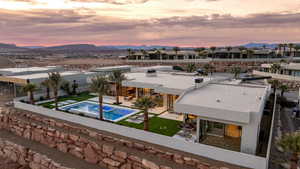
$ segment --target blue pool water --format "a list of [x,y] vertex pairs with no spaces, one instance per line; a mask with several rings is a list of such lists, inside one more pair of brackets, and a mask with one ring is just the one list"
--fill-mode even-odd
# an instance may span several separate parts
[[[114,122],[118,121],[122,119],[138,112],[138,110],[116,106],[104,104],[103,107],[103,116],[105,120],[113,121]],[[83,101],[85,102],[81,102],[74,104],[66,106],[60,107],[61,110],[67,111],[74,112],[74,111],[83,113],[89,116],[95,117],[99,117],[99,105],[100,104],[91,102]]]

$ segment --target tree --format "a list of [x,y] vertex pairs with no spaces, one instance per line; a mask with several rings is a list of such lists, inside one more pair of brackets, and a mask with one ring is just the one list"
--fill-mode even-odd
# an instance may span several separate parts
[[247,52],[247,56],[248,58],[252,58],[252,57],[254,53],[254,51],[250,49],[248,49]]
[[287,44],[283,44],[283,55],[285,58],[286,54],[286,48],[288,45]]
[[77,82],[75,81],[77,80],[73,80],[72,87],[72,94],[75,95],[77,94],[77,89],[79,86]]
[[98,94],[99,108],[99,119],[101,120],[105,119],[103,117],[103,97],[107,92],[109,88],[109,83],[107,77],[106,77],[103,75],[99,75],[91,79],[92,84],[91,82],[90,89],[91,91],[96,93]]
[[41,86],[45,87],[46,89],[46,98],[49,99],[50,99],[50,84],[49,79],[47,79],[41,82]]
[[299,158],[298,157],[300,153],[300,133],[298,132],[294,132],[296,133],[289,133],[285,135],[279,140],[278,145],[282,147],[284,151],[288,152],[292,154],[290,160],[290,169],[297,169],[298,163]]
[[196,71],[196,69],[197,69],[195,64],[193,63],[191,63],[187,65],[186,70],[186,71],[190,73]]
[[37,89],[37,86],[35,84],[27,83],[26,85],[22,87],[22,91],[28,93],[29,95],[29,100],[31,104],[34,104],[34,91],[38,90]]
[[115,83],[116,89],[116,104],[120,104],[119,99],[120,94],[120,90],[122,87],[122,81],[126,80],[127,79],[125,75],[124,75],[122,71],[118,70],[117,71],[113,71],[111,75],[110,73],[109,80]]
[[276,91],[280,84],[280,81],[275,79],[272,79],[268,81],[269,85],[270,83],[273,89],[273,93],[276,94]]
[[278,73],[278,72],[281,68],[280,64],[276,63],[275,63],[271,65],[270,69],[271,73]]
[[279,88],[281,91],[281,96],[284,96],[284,93],[288,90],[288,86],[284,84],[281,84],[279,87]]
[[217,47],[214,46],[210,47],[210,49],[212,53],[212,59],[216,58],[215,57],[215,52],[216,48]]
[[290,53],[290,57],[292,57],[292,49],[296,46],[292,43],[289,43],[288,46]]
[[229,46],[227,47],[226,48],[227,52],[229,53],[227,55],[229,59],[230,56],[230,52],[232,49],[233,48]]
[[282,47],[285,45],[281,44],[278,44],[279,53],[281,56]]
[[62,90],[69,95],[71,95],[70,84],[68,81],[63,81],[60,87],[61,91]]
[[232,73],[234,74],[234,78],[237,79],[242,71],[241,67],[237,66],[233,66],[235,67],[232,67],[231,72]]
[[294,53],[295,58],[297,56],[297,52],[299,52],[300,50],[300,45],[296,45],[294,48],[294,50],[295,48]]
[[180,50],[180,48],[178,47],[174,47],[173,49],[174,53],[175,51],[176,59],[178,59],[178,53]]
[[59,72],[50,72],[52,73],[48,73],[49,78],[49,82],[50,88],[51,88],[53,92],[55,105],[55,109],[58,110],[58,92],[60,88],[63,81],[63,79],[60,74]]
[[[201,48],[197,48],[193,50],[198,53],[199,59],[201,55],[202,57],[203,55],[203,53],[202,52],[206,49],[203,47],[199,47]],[[203,56],[203,58],[204,58],[204,57]]]
[[149,117],[148,117],[149,115],[148,110],[151,108],[155,107],[156,104],[155,103],[153,99],[148,96],[144,96],[146,97],[142,97],[138,99],[136,99],[138,100],[134,103],[135,107],[142,109],[144,112],[144,130],[147,131],[149,130]]
[[212,75],[214,70],[214,66],[208,63],[203,66],[204,71],[208,74],[210,73],[212,77]]

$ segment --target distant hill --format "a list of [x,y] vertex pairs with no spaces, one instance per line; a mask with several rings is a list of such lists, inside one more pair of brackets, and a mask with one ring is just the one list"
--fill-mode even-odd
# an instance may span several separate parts
[[26,48],[18,47],[14,44],[10,44],[0,43],[0,52],[17,52],[24,51],[28,50]]
[[274,44],[262,43],[249,43],[242,46],[245,46],[243,47],[252,48],[263,48],[261,47],[266,46],[266,48],[270,48],[274,49],[274,48],[278,47],[278,44]]
[[46,48],[43,46],[22,46],[24,48],[31,49],[35,49]]

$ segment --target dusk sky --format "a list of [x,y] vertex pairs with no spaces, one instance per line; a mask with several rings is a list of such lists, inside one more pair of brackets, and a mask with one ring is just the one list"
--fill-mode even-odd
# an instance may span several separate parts
[[252,42],[282,43],[295,42],[300,42],[300,0],[0,0],[0,43],[13,43],[19,45],[26,45],[30,46],[41,45],[45,46],[66,44],[87,43],[99,45],[165,45],[188,46],[200,47],[201,46],[210,46],[237,45]]

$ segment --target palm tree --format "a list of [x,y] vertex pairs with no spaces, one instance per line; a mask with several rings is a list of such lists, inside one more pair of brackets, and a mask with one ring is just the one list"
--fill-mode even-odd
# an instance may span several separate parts
[[99,119],[101,120],[105,119],[103,117],[103,97],[107,92],[109,88],[109,82],[107,78],[103,75],[99,75],[91,79],[92,84],[91,82],[90,89],[91,91],[96,93],[98,94],[99,108]]
[[235,67],[232,67],[231,72],[232,73],[234,74],[234,78],[237,79],[242,71],[241,67],[237,66],[233,66]]
[[154,101],[151,97],[147,96],[145,96],[140,98],[134,103],[135,107],[142,109],[144,112],[144,130],[147,131],[149,130],[149,123],[148,110],[151,108],[155,107],[155,105],[156,105]]
[[284,96],[284,93],[288,90],[288,86],[284,84],[281,84],[279,87],[279,88],[281,91],[281,96]]
[[72,94],[75,95],[77,94],[77,89],[79,86],[77,82],[75,81],[77,80],[73,80],[72,89]]
[[42,83],[41,81],[41,86],[44,86],[46,89],[46,98],[49,99],[50,99],[50,84],[49,79],[44,80]]
[[270,69],[271,73],[278,73],[278,72],[281,68],[280,64],[276,63],[275,63],[271,65]]
[[296,133],[289,133],[285,135],[279,140],[278,145],[282,147],[284,151],[291,153],[292,155],[290,159],[290,169],[297,169],[298,165],[297,166],[299,158],[298,157],[300,153],[300,133],[298,132],[294,132]]
[[286,56],[286,48],[288,45],[287,44],[283,44],[283,56]]
[[196,71],[196,69],[197,69],[195,64],[193,63],[189,63],[191,64],[188,64],[186,68],[187,72],[191,73],[192,72]]
[[279,53],[281,56],[282,47],[285,45],[281,44],[278,44]]
[[216,48],[217,47],[214,46],[210,47],[210,49],[212,53],[212,59],[216,58],[215,57],[215,52]]
[[132,51],[129,47],[127,50],[128,54],[128,57],[129,59],[132,53]]
[[273,80],[268,80],[268,83],[271,84],[271,85],[273,89],[273,93],[276,94],[276,91],[280,84],[280,81],[275,79],[271,79]]
[[227,47],[226,48],[227,52],[229,53],[227,55],[229,59],[230,56],[230,52],[232,49],[233,48],[229,46]]
[[122,81],[123,81],[127,79],[125,75],[124,75],[122,71],[118,70],[117,71],[113,71],[111,75],[110,73],[109,80],[115,83],[116,89],[116,104],[120,104],[119,100],[120,90],[122,87]]
[[58,110],[58,92],[62,84],[63,80],[63,79],[60,74],[59,72],[50,72],[52,73],[48,73],[49,79],[49,83],[51,90],[52,88],[54,99],[55,105],[55,109]]
[[148,54],[146,50],[142,49],[141,52],[142,53],[144,58],[145,58],[147,54]]
[[209,74],[210,73],[212,77],[212,75],[214,70],[214,66],[208,63],[203,66],[203,67],[206,73]]
[[252,58],[252,57],[254,53],[254,51],[250,49],[248,49],[247,52],[247,56],[248,58]]
[[29,99],[31,104],[34,104],[34,91],[35,91],[37,90],[37,86],[35,84],[27,83],[26,85],[22,87],[22,91],[28,93],[29,95]]
[[289,42],[288,47],[290,51],[290,57],[292,57],[292,49],[296,46],[292,43],[290,43]]
[[68,94],[66,95],[71,95],[70,84],[68,81],[63,81],[60,87],[60,89],[64,91],[66,93]]
[[296,58],[298,51],[300,51],[300,45],[297,45],[293,48],[295,49],[294,51],[294,55]]
[[178,53],[180,50],[180,48],[178,47],[174,47],[173,49],[174,53],[175,51],[176,59],[178,59]]

